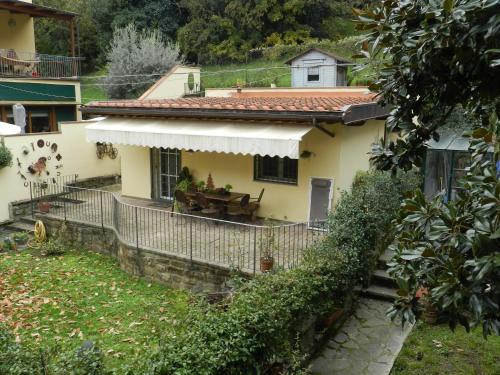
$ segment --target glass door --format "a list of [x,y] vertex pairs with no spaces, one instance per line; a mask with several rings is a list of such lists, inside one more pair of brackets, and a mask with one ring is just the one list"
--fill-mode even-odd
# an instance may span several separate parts
[[178,176],[181,168],[181,154],[178,149],[164,148],[159,149],[158,162],[158,169],[159,174],[158,179],[158,198],[168,200],[172,200],[174,196],[175,187],[177,183]]

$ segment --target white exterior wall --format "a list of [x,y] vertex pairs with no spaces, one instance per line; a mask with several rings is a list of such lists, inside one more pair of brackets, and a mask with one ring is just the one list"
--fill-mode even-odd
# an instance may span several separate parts
[[154,99],[169,99],[180,98],[185,95],[185,87],[188,83],[189,74],[193,74],[194,80],[194,84],[199,88],[201,83],[200,72],[200,67],[192,67],[179,65],[174,67],[164,76],[145,92],[140,98],[141,100]]
[[[114,161],[107,157],[99,160],[96,155],[96,145],[85,141],[85,128],[91,121],[60,123],[61,132],[53,133],[44,133],[10,136],[3,137],[6,146],[13,154],[13,166],[0,169],[0,223],[4,222],[9,220],[9,203],[15,201],[26,200],[30,198],[29,181],[36,182],[39,178],[34,176],[27,172],[27,167],[38,160],[38,158],[51,156],[51,160],[47,162],[47,169],[50,173],[49,177],[43,174],[40,178],[57,177],[57,172],[61,172],[61,176],[77,174],[81,179],[92,177],[120,174],[120,154]],[[52,153],[50,147],[39,148],[36,143],[40,139],[51,144],[56,143],[58,148],[56,153]],[[31,152],[27,155],[22,154],[23,147],[27,147]],[[54,157],[59,153],[63,158],[58,162]],[[55,166],[62,164],[61,169],[56,169]],[[26,180],[22,179],[20,172],[25,176]],[[35,152],[31,147],[32,142],[34,144]],[[18,165],[18,159],[22,166]]]
[[[294,60],[291,65],[292,71],[291,73],[292,77],[292,87],[333,87],[337,86],[337,70],[336,68],[337,60],[318,51],[312,51]],[[319,81],[307,82],[308,66],[317,66],[320,65],[319,69],[320,75]]]

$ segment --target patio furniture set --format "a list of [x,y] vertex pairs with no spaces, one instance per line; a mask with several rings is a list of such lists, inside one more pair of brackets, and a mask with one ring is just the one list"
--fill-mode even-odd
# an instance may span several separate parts
[[221,219],[228,219],[232,221],[247,221],[245,220],[255,221],[258,208],[259,208],[262,197],[264,193],[264,189],[262,189],[258,197],[252,198],[250,194],[233,192],[227,192],[221,193],[197,191],[190,191],[184,192],[180,190],[176,190],[174,194],[176,205],[181,212],[189,214]]

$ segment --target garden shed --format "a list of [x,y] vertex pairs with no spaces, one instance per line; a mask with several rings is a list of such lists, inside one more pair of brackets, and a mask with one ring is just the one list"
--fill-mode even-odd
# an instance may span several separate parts
[[294,57],[285,63],[291,65],[291,77],[292,87],[328,87],[347,86],[347,68],[351,61],[329,52],[314,48],[306,51],[299,55]]

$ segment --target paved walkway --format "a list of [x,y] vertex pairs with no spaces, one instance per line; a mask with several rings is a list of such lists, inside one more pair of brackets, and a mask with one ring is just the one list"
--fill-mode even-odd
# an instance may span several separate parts
[[400,325],[393,324],[384,314],[390,306],[389,302],[361,298],[358,302],[358,306],[354,315],[348,319],[336,336],[330,339],[320,355],[311,362],[310,369],[313,375],[332,375],[336,374],[349,375],[388,375],[395,360],[411,328],[407,324],[403,330]]

